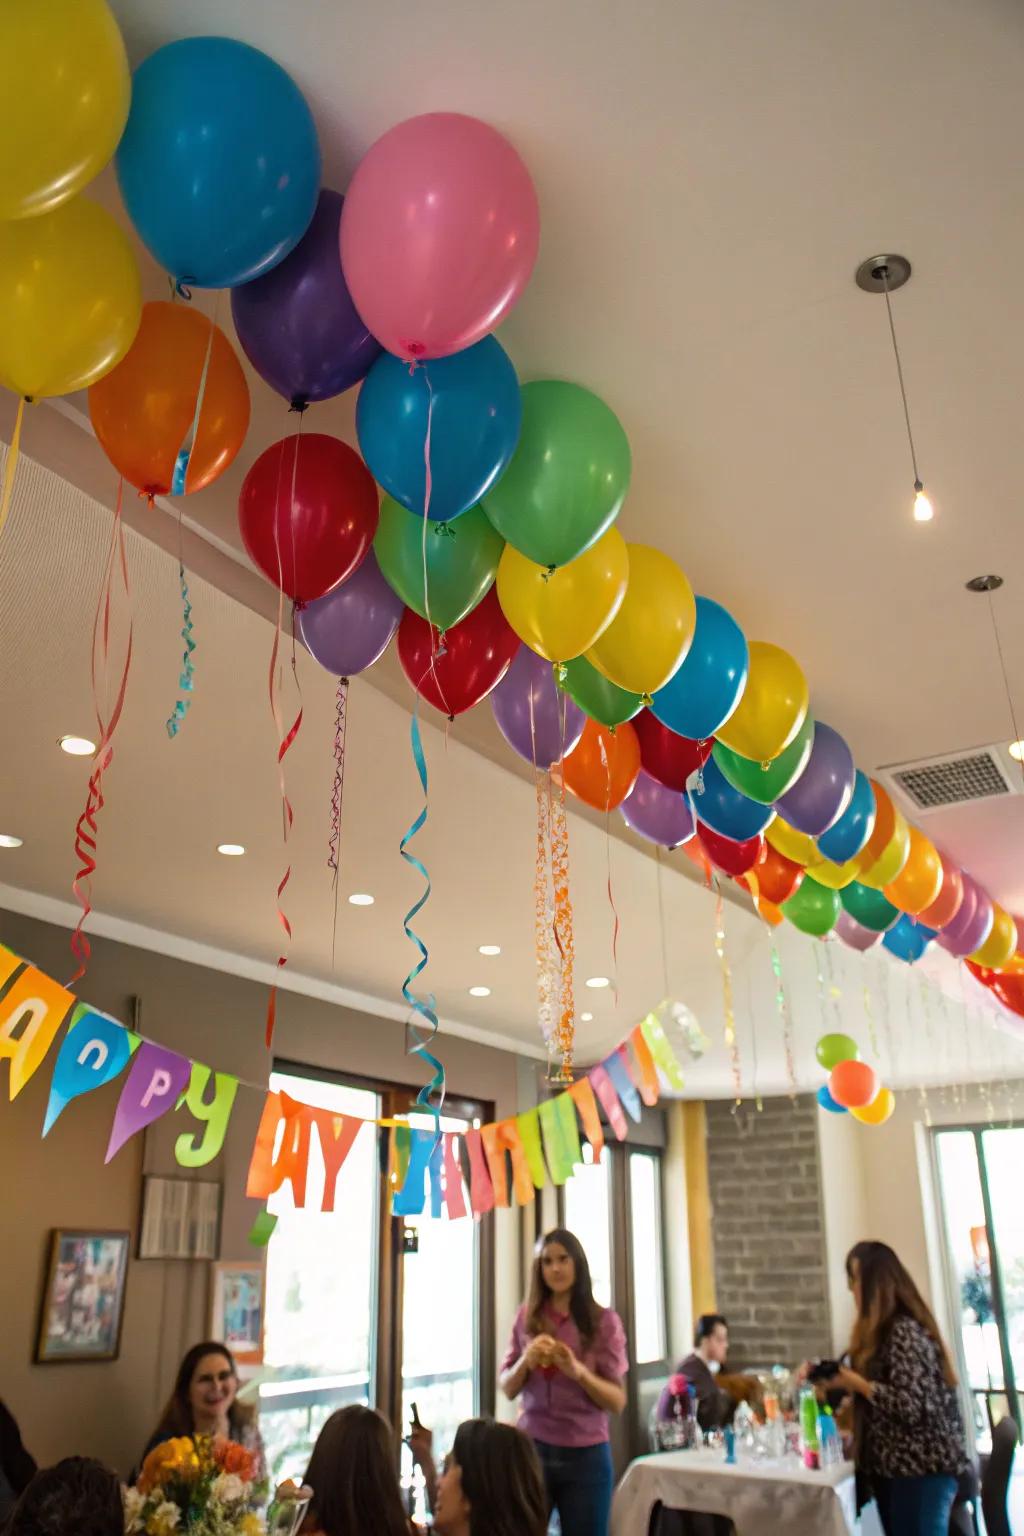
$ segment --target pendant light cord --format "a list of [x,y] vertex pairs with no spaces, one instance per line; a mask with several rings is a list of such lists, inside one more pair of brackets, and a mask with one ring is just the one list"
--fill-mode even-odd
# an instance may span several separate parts
[[924,488],[919,474],[904,377],[891,306],[887,267],[882,265],[878,271],[882,282],[888,320],[898,376],[899,385],[915,481],[915,489],[918,493]]
[[[1014,743],[1021,741],[1008,673],[992,596],[992,591],[988,589],[987,594],[990,616],[1011,722]],[[1020,764],[1022,778],[1024,778],[1024,760]]]

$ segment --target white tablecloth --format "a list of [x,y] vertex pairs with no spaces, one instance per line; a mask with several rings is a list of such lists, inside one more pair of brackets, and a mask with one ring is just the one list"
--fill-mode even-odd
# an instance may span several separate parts
[[652,1509],[659,1501],[667,1508],[725,1515],[733,1521],[739,1536],[850,1536],[857,1528],[854,1471],[851,1463],[811,1472],[794,1456],[779,1462],[741,1460],[735,1465],[726,1464],[721,1450],[669,1451],[639,1458],[629,1466],[614,1495],[610,1536],[646,1536]]

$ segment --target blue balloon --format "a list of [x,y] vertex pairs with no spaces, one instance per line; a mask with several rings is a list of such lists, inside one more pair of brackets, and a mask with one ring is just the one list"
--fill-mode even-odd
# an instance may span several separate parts
[[312,220],[319,191],[321,159],[315,123],[303,95],[289,75],[271,57],[244,43],[224,37],[192,37],[169,43],[150,55],[134,73],[131,110],[115,161],[124,204],[138,234],[158,263],[178,282],[209,288],[229,288],[250,281],[277,265],[298,243]]
[[[702,769],[691,774],[687,782],[687,789],[695,816],[714,831],[737,842],[742,842],[763,832],[775,817],[774,807],[757,802],[740,793],[727,781],[714,759],[710,757]],[[702,792],[698,787],[702,780]]]
[[885,934],[882,941],[884,947],[893,955],[909,964],[913,964],[921,958],[930,942],[935,936],[936,931],[916,922],[906,914],[901,914],[896,922]]
[[356,422],[360,450],[375,479],[392,497],[413,512],[422,515],[425,501],[425,443],[432,396],[430,451],[431,481],[429,519],[441,522],[455,518],[480,501],[505,470],[518,442],[522,415],[522,399],[516,372],[507,354],[494,337],[488,336],[460,353],[420,365],[410,372],[409,364],[385,352],[372,366],[359,393]]
[[124,1027],[105,1016],[80,1006],[61,1044],[54,1067],[47,1110],[42,1135],[47,1134],[64,1108],[72,1099],[101,1086],[118,1076],[127,1063],[132,1050],[132,1037]]
[[876,814],[875,794],[869,778],[861,771],[857,769],[852,797],[846,810],[835,823],[817,838],[817,847],[824,857],[838,864],[842,864],[860,853],[870,838],[874,829]]
[[846,1108],[838,1103],[832,1096],[826,1084],[817,1089],[816,1099],[820,1108],[834,1114],[847,1114]]
[[685,659],[668,683],[653,695],[652,712],[660,722],[678,734],[699,741],[711,738],[736,708],[746,684],[748,665],[748,646],[742,630],[726,610],[709,598],[698,596],[696,600],[696,627],[692,643]]

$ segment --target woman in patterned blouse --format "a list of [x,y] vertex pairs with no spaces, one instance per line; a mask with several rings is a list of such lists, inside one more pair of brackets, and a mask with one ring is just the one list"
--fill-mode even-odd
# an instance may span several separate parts
[[959,1473],[968,1465],[954,1369],[933,1317],[911,1277],[891,1248],[880,1242],[857,1243],[846,1258],[846,1271],[857,1312],[850,1348],[851,1367],[842,1367],[834,1383],[854,1396],[858,1469],[876,1498],[886,1536],[946,1536]]

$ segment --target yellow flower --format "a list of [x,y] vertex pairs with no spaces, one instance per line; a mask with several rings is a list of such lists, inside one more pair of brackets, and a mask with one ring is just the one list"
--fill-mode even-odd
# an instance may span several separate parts
[[238,1528],[241,1536],[265,1536],[265,1526],[261,1516],[251,1512],[243,1516]]

